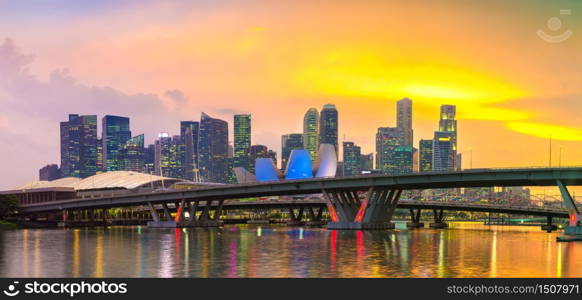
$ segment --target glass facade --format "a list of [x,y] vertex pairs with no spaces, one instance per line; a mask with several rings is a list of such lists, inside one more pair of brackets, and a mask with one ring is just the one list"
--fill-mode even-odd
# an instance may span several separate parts
[[201,181],[223,183],[227,183],[229,179],[228,146],[228,123],[223,120],[213,118],[203,112],[200,123],[199,140],[198,146],[199,152],[199,161],[200,177]]
[[343,176],[350,176],[357,175],[361,174],[361,151],[360,147],[356,145],[352,142],[343,142]]
[[419,141],[419,172],[427,172],[432,171],[433,149],[433,140],[431,139],[423,139]]
[[305,149],[309,151],[311,159],[315,161],[319,146],[319,118],[320,118],[318,110],[315,108],[311,108],[304,114],[303,127],[303,142]]
[[145,135],[141,134],[130,139],[123,145],[119,153],[121,164],[122,170],[138,172],[143,172],[144,168],[144,136]]
[[61,123],[61,164],[65,167],[62,169],[64,177],[76,177],[85,178],[96,174],[97,170],[97,159],[98,155],[97,142],[97,117],[93,115],[80,116],[76,114],[71,114],[68,121]]
[[414,149],[410,146],[398,146],[393,149],[393,153],[392,158],[393,156],[395,168],[391,173],[391,175],[397,175],[408,174],[413,172],[413,155]]
[[397,102],[397,127],[402,130],[402,146],[413,146],[413,140],[412,117],[412,100],[408,98],[404,98]]
[[182,121],[180,124],[180,135],[182,140],[183,146],[183,152],[181,153],[184,170],[184,174],[182,178],[189,180],[198,181],[198,144],[199,126],[199,122],[193,121]]
[[396,166],[393,155],[395,147],[402,145],[402,132],[399,128],[395,127],[380,127],[377,132],[376,139],[376,169],[381,170],[382,173],[387,174],[395,174],[397,166]]
[[234,163],[234,167],[243,167],[249,169],[254,165],[254,161],[251,162],[249,155],[251,144],[251,114],[240,114],[238,115],[234,115],[234,146],[233,153]]
[[329,144],[333,145],[337,155],[339,151],[338,144],[338,112],[334,104],[326,104],[323,108],[320,115],[320,121],[319,144]]
[[121,161],[119,154],[121,149],[131,137],[130,124],[129,118],[125,117],[107,115],[102,118],[103,132],[102,136],[103,154],[103,167],[104,171],[113,171],[122,170]]

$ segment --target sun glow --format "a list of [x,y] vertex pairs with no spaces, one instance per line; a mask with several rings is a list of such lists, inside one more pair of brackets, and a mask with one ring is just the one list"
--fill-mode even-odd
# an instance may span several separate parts
[[530,122],[509,122],[507,125],[509,129],[522,133],[530,135],[541,138],[551,138],[556,140],[569,141],[582,141],[582,130],[567,127],[563,126],[546,124]]

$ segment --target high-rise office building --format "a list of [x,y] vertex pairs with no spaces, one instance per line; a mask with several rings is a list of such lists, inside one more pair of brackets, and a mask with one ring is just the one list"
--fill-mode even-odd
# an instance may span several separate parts
[[93,115],[80,116],[76,114],[70,114],[68,121],[60,123],[61,133],[61,164],[65,166],[62,170],[65,177],[78,177],[85,178],[96,174],[97,168],[97,117]]
[[334,104],[327,104],[324,105],[320,115],[319,134],[319,144],[330,144],[334,145],[337,157],[339,152],[338,143],[338,135],[339,119],[338,112]]
[[267,152],[267,156],[265,157],[268,157],[272,159],[273,161],[274,166],[277,166],[277,152],[274,151],[270,149]]
[[412,116],[412,100],[408,98],[404,98],[397,102],[397,126],[402,132],[402,146],[408,146],[413,147],[413,139]]
[[103,172],[104,169],[103,164],[103,146],[102,139],[98,139],[97,142],[97,159],[96,161],[97,173],[99,173]]
[[58,165],[54,164],[50,164],[52,165],[47,165],[39,170],[39,180],[42,181],[50,181],[58,179],[62,177],[62,175]]
[[138,172],[144,172],[144,135],[142,134],[129,139],[120,149],[118,157],[120,161],[120,166],[122,170]]
[[161,176],[170,176],[170,171],[171,149],[172,143],[171,138],[169,134],[164,132],[159,134],[158,138],[155,142],[155,170],[154,174]]
[[103,132],[102,137],[103,165],[104,171],[114,171],[121,170],[121,161],[119,157],[119,152],[123,145],[131,138],[130,123],[129,118],[125,117],[107,115],[102,118],[102,128]]
[[413,172],[413,159],[414,151],[413,147],[409,146],[394,146],[392,157],[394,161],[394,170],[390,174],[397,175],[408,174]]
[[419,142],[419,172],[428,172],[432,171],[433,149],[433,140],[431,139],[421,139]]
[[456,110],[456,105],[441,105],[440,112],[439,127],[438,131],[447,132],[452,132],[451,136],[452,140],[451,141],[453,145],[453,150],[456,151],[457,149],[457,129]]
[[183,146],[183,156],[182,160],[184,165],[184,178],[188,180],[192,180],[197,181],[198,173],[198,142],[199,126],[199,122],[193,121],[181,121],[180,126],[180,135],[182,140]]
[[294,133],[292,134],[282,135],[282,141],[281,145],[282,149],[281,154],[282,155],[281,162],[281,168],[284,172],[285,170],[292,150],[297,149],[304,149],[303,140],[303,134]]
[[151,143],[148,147],[144,149],[144,168],[143,172],[149,174],[156,174],[156,169],[155,165],[156,159],[156,145]]
[[[456,105],[441,105],[440,112],[439,126],[439,130],[441,139],[445,136],[450,139],[451,149],[452,153],[448,153],[444,156],[451,158],[451,162],[441,162],[445,165],[448,166],[452,165],[452,170],[456,169],[460,170],[461,166],[461,157],[457,155],[458,153],[458,141],[457,137],[458,131],[456,116]],[[435,140],[436,138],[437,132],[435,132]],[[436,149],[433,149],[433,153],[435,153]],[[440,158],[441,160],[445,157],[441,156]]]
[[453,149],[454,133],[449,131],[436,131],[433,142],[432,165],[432,169],[435,171],[451,171],[455,169],[455,152]]
[[397,127],[381,127],[377,129],[376,140],[376,169],[381,170],[385,174],[395,174],[397,166],[396,166],[393,155],[395,147],[402,145],[402,131]]
[[238,115],[234,115],[234,138],[233,159],[234,157],[233,166],[236,167],[251,168],[251,163],[249,155],[251,144],[251,114],[240,114]]
[[202,113],[200,124],[198,150],[199,160],[200,178],[202,181],[224,183],[228,182],[229,173],[228,160],[228,123],[223,120],[213,118],[205,113]]
[[357,175],[361,174],[361,150],[359,146],[352,142],[343,142],[343,176],[350,176]]
[[307,112],[305,113],[303,121],[303,143],[306,150],[308,150],[312,161],[316,159],[317,154],[319,146],[319,118],[320,118],[318,110],[315,108],[309,108]]

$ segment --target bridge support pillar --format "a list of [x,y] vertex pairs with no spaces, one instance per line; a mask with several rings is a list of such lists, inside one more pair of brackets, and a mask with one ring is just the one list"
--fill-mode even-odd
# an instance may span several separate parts
[[444,213],[443,209],[438,209],[440,210],[434,209],[433,210],[434,218],[434,222],[429,224],[430,228],[440,229],[443,228],[447,228],[448,226],[448,224],[444,222]]
[[[316,208],[312,207],[307,207],[307,209],[309,220],[306,224],[308,226],[321,226],[325,224],[325,223],[326,222],[322,221],[323,207]],[[317,208],[317,212],[316,214],[316,210]]]
[[323,195],[325,196],[332,221],[327,226],[328,229],[353,229],[357,230],[374,229],[394,229],[394,224],[390,222],[398,201],[401,194],[402,190],[370,187],[367,192],[365,197],[361,201],[357,191],[344,191],[346,190],[332,191],[322,190]]
[[579,210],[574,199],[573,198],[566,187],[561,180],[557,180],[557,184],[560,190],[564,206],[568,210],[569,216],[569,222],[568,226],[564,228],[564,235],[557,237],[557,241],[582,241],[582,215]]
[[406,224],[408,228],[422,228],[424,227],[424,223],[420,222],[421,212],[423,210],[419,209],[410,209],[410,211],[411,221]]
[[552,223],[553,219],[552,216],[548,216],[547,219],[547,224],[541,226],[541,229],[548,232],[549,233],[558,229],[558,227]]
[[304,213],[304,207],[299,207],[297,214],[295,214],[295,211],[293,207],[289,207],[289,213],[290,219],[286,224],[289,226],[300,226],[306,224],[303,222],[302,221]]

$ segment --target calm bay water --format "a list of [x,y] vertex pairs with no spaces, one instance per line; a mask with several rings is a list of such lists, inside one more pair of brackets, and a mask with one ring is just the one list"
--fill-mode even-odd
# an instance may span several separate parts
[[562,233],[544,233],[539,227],[485,226],[479,223],[451,223],[451,228],[444,230],[421,229],[417,230],[405,230],[402,222],[396,225],[402,229],[387,231],[332,231],[321,229],[274,226],[233,225],[212,229],[150,229],[143,227],[118,227],[91,229],[37,229],[0,231],[0,276],[5,277],[582,277],[582,243],[556,243],[556,236]]

